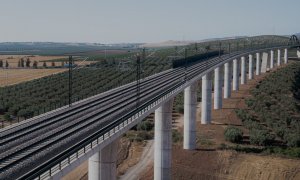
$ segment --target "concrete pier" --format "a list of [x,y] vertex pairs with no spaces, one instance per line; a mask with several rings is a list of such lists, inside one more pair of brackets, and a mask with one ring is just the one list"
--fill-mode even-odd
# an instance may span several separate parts
[[253,73],[254,75],[253,68],[253,55],[250,54],[249,57],[249,75],[248,73],[250,81],[252,78],[253,80]]
[[221,70],[221,67],[217,67],[214,71],[214,109],[221,109],[222,107],[222,80],[223,82],[222,74],[220,70]]
[[270,69],[273,69],[274,67],[274,52],[272,49],[270,52]]
[[262,56],[261,69],[261,73],[266,73],[267,72],[268,64],[269,64],[268,61],[268,53],[264,52],[263,51]]
[[246,84],[246,78],[247,80],[246,75],[246,61],[245,57],[241,57],[241,84]]
[[155,111],[155,122],[154,155],[154,179],[157,180],[167,180],[171,179],[171,158],[172,136],[172,117],[173,99],[165,103]]
[[260,75],[260,53],[256,53],[256,75]]
[[230,65],[231,63],[229,62],[227,63],[225,63],[224,66],[224,98],[226,99],[231,97],[231,70]]
[[281,64],[281,51],[282,50],[278,49],[277,60],[277,66],[280,66]]
[[116,180],[117,176],[116,166],[117,156],[117,150],[119,139],[117,139],[105,147],[98,153],[94,154],[93,156],[89,158],[88,165],[88,179],[91,180]]
[[196,147],[196,122],[197,102],[197,82],[190,86],[186,88],[185,87],[184,94],[184,137],[183,148],[189,150],[194,150]]
[[233,62],[233,91],[235,91],[239,90],[239,64],[237,59],[234,59]]
[[202,77],[202,96],[201,113],[201,124],[210,124],[211,120],[212,102],[212,77],[211,73],[212,72],[208,73]]
[[285,49],[284,50],[284,63],[287,64],[288,62],[288,52],[287,48]]

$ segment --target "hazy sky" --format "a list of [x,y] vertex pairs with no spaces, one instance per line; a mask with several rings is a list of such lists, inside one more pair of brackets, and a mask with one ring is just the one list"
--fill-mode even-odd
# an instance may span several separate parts
[[156,42],[168,40],[199,40],[209,38],[246,35],[277,34],[291,34],[300,31],[299,14],[300,0],[0,0],[0,42],[13,41],[41,41],[70,42],[93,42],[106,43],[129,42]]

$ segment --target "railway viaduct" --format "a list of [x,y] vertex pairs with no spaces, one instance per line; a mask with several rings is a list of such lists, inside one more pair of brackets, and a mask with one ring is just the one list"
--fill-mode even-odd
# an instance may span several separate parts
[[92,180],[100,180],[116,179],[117,139],[151,113],[155,112],[154,179],[171,179],[171,160],[172,134],[171,127],[173,100],[178,93],[184,91],[184,133],[183,148],[187,150],[194,150],[196,146],[196,124],[197,82],[202,79],[202,88],[201,124],[210,124],[212,108],[217,109],[222,108],[222,99],[231,98],[231,91],[239,91],[239,84],[246,84],[248,79],[252,79],[262,73],[288,63],[288,49],[293,47],[289,45],[243,50],[202,61],[189,67],[172,69],[141,80],[141,98],[137,107],[136,97],[130,95],[136,91],[134,82],[126,85],[75,103],[72,107],[64,107],[33,118],[21,123],[0,130],[0,179],[59,179],[73,170],[87,159],[89,164],[88,177]]

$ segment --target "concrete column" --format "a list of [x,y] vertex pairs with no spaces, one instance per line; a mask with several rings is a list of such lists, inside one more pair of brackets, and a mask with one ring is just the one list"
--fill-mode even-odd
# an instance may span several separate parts
[[241,57],[241,84],[246,84],[246,62],[245,57]]
[[260,75],[260,53],[256,53],[256,75]]
[[202,96],[201,113],[201,124],[210,124],[211,120],[212,101],[212,77],[211,73],[212,72],[208,73],[202,77]]
[[214,109],[221,109],[222,107],[222,72],[221,74],[220,69],[222,68],[218,67],[214,70]]
[[231,72],[230,74],[231,70],[230,65],[231,63],[229,62],[227,63],[225,63],[224,66],[224,98],[226,99],[231,97]]
[[286,47],[284,50],[284,63],[287,64],[288,62],[288,51]]
[[278,49],[277,62],[277,66],[280,66],[281,64],[281,51],[282,50]]
[[116,166],[117,156],[117,150],[119,139],[117,139],[103,148],[100,152],[95,154],[91,157],[89,158],[88,165],[88,179],[91,180],[116,180],[117,176]]
[[172,117],[173,99],[165,103],[155,111],[155,136],[154,141],[155,139],[154,146],[154,179],[157,180],[167,180],[171,179],[171,158],[172,136]]
[[250,80],[253,79],[253,73],[254,75],[253,70],[253,55],[250,54],[249,57],[249,78]]
[[270,60],[270,69],[273,69],[274,67],[274,52],[272,49],[270,52],[270,57],[271,55]]
[[262,56],[261,69],[261,73],[266,73],[267,72],[268,62],[268,53],[264,52],[263,51]]
[[298,49],[297,52],[297,57],[300,58],[300,51]]
[[197,82],[190,86],[186,88],[185,87],[184,94],[184,137],[183,148],[188,150],[192,150],[196,149],[196,122],[197,102]]
[[234,59],[233,62],[233,90],[235,91],[239,90],[239,67],[238,63],[239,64],[237,59]]

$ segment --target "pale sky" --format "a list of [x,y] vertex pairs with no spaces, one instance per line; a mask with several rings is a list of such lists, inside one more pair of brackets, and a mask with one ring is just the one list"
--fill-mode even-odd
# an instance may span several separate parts
[[300,0],[0,0],[0,42],[46,41],[59,42],[87,42],[110,43],[133,42],[159,42],[169,40],[198,40],[212,38],[234,36],[271,34],[287,35],[300,32],[299,15]]

